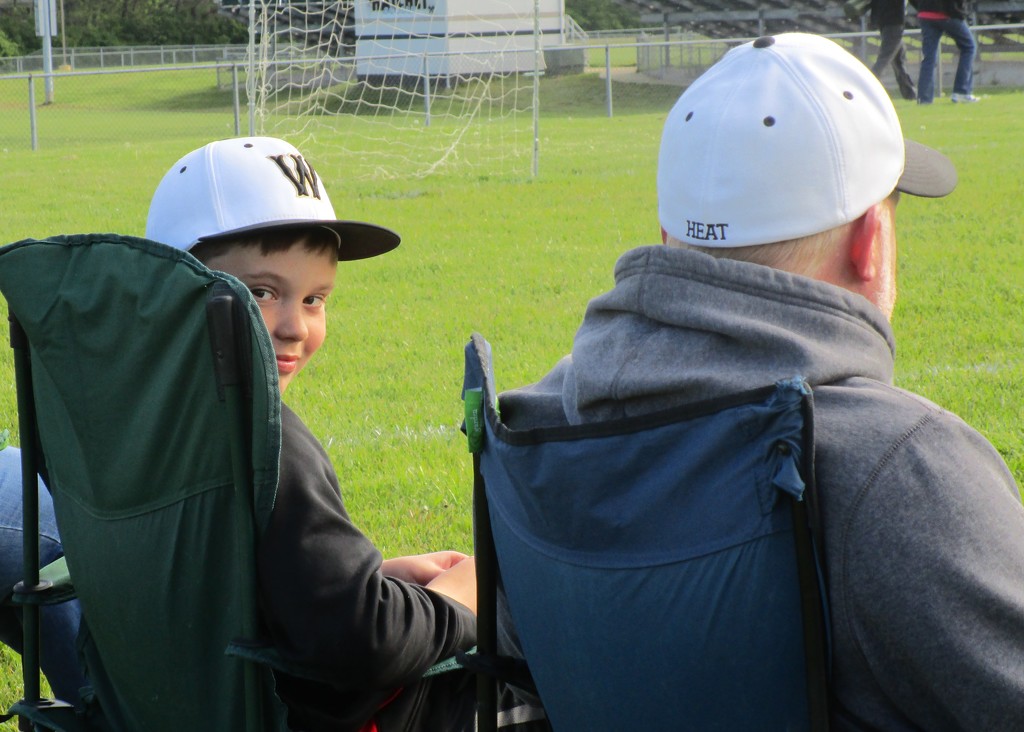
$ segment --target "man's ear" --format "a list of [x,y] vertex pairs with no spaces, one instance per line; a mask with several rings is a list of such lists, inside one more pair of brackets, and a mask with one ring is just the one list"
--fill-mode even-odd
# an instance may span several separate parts
[[877,249],[880,245],[880,231],[881,225],[880,208],[881,204],[876,204],[870,208],[859,218],[852,223],[849,244],[849,260],[854,273],[860,281],[867,282],[873,281],[878,274],[878,266]]
[[662,242],[664,245],[667,241],[667,239],[668,235],[666,231],[662,226],[660,230],[661,232],[661,236]]

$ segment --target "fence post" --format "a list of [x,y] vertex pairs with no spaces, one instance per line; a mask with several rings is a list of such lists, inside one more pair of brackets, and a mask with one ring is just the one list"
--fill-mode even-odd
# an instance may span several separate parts
[[29,111],[30,123],[31,149],[35,152],[38,148],[38,137],[36,113],[34,77],[30,73],[28,77],[29,93]]
[[610,45],[606,44],[605,49],[606,91],[606,117],[613,117],[613,105],[612,90],[611,73],[610,50]]
[[544,61],[542,45],[542,36],[540,16],[540,0],[534,0],[533,13],[534,62],[533,67],[533,150],[532,173],[533,178],[537,178],[539,170],[540,144],[539,140],[540,120],[540,80],[541,66]]
[[665,43],[663,48],[662,63],[662,78],[665,77],[670,66],[670,54],[671,30],[667,20],[664,27],[664,37]]
[[240,102],[239,85],[238,64],[233,64],[231,68],[232,72],[233,102],[233,109],[235,133],[236,136],[241,136],[240,115]]
[[431,105],[430,92],[430,81],[428,59],[427,53],[423,54],[423,83],[424,105],[424,127],[430,127],[430,109]]
[[[668,11],[663,11],[663,36],[666,43],[666,50],[667,48],[667,44],[671,37],[671,29],[668,17]],[[667,65],[667,59],[662,58],[663,63],[662,64],[663,67]]]

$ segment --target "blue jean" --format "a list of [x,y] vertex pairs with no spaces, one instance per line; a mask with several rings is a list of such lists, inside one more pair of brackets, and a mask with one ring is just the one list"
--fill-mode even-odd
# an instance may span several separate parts
[[918,90],[918,101],[922,103],[930,103],[934,100],[935,82],[935,73],[941,37],[944,33],[954,41],[959,51],[959,59],[953,87],[953,93],[970,95],[973,87],[973,64],[976,48],[976,43],[966,21],[951,18],[943,20],[931,20],[921,19],[922,59],[919,73]]
[[[78,601],[73,601],[41,607],[41,633],[40,664],[54,693],[59,698],[72,703],[78,700],[78,691],[85,683],[78,656],[76,642],[81,616]],[[0,451],[0,598],[9,595],[14,585],[23,578],[23,539],[21,454],[17,448],[9,447]],[[45,565],[59,558],[63,554],[49,491],[39,482],[40,564]],[[0,640],[20,652],[22,645],[22,632],[20,610],[3,604],[0,608]]]

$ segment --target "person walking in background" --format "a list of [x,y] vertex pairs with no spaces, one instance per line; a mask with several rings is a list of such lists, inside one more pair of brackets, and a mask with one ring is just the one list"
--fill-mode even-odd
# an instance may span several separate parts
[[942,34],[948,35],[955,43],[959,51],[959,58],[951,98],[953,103],[972,103],[980,100],[973,93],[973,63],[977,44],[967,24],[967,0],[917,0],[918,18],[921,27],[922,55],[918,84],[918,104],[930,104],[934,101],[935,72]]
[[906,9],[906,0],[872,0],[870,10],[870,24],[879,30],[881,43],[877,58],[871,70],[879,80],[886,67],[891,64],[902,97],[907,100],[917,99],[917,91],[913,80],[907,68],[907,55],[903,41]]

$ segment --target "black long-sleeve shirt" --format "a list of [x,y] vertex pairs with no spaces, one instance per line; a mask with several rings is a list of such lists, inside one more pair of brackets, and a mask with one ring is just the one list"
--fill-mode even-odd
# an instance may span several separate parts
[[[369,539],[354,525],[343,504],[337,476],[324,449],[292,410],[283,405],[280,481],[270,522],[258,545],[258,569],[263,620],[275,645],[284,658],[331,678],[328,686],[278,675],[278,691],[304,729],[318,729],[317,718],[335,730],[358,728],[400,688],[416,680],[431,665],[475,644],[475,618],[469,609],[425,588],[381,575],[382,556]],[[400,694],[391,704],[404,702]]]

